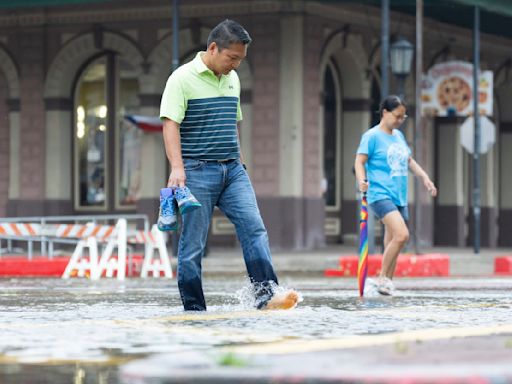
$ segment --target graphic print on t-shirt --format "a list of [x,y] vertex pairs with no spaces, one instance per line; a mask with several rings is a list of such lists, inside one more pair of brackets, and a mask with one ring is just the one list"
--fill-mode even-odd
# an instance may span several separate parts
[[402,144],[398,143],[393,143],[388,147],[387,156],[387,161],[390,168],[390,177],[407,176],[408,169],[407,164],[408,158],[409,156],[407,148]]

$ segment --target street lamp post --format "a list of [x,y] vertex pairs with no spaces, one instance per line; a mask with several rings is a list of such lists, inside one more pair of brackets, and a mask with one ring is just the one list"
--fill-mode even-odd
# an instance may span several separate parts
[[391,70],[393,74],[397,77],[398,83],[398,93],[399,97],[404,98],[405,93],[404,90],[404,86],[406,77],[411,73],[412,61],[414,54],[414,46],[410,42],[403,38],[400,38],[392,44],[390,48],[390,58]]
[[[397,79],[398,96],[403,100],[405,96],[405,81],[407,77],[411,72],[412,65],[412,61],[414,54],[414,46],[410,42],[403,38],[399,38],[390,46],[390,58],[391,70]],[[419,196],[419,184],[417,178],[414,178],[414,223],[413,242],[415,253],[419,254],[418,238],[420,209]],[[415,130],[414,151],[416,157],[418,150],[416,132]],[[420,118],[418,115],[416,118]]]

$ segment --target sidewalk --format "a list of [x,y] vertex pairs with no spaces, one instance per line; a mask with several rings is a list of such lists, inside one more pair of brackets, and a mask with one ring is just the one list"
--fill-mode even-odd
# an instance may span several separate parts
[[[273,252],[272,257],[276,271],[279,276],[288,274],[301,275],[305,277],[324,277],[324,272],[328,269],[339,269],[340,258],[351,256],[356,266],[358,251],[355,246],[338,245],[340,246],[328,246],[315,250],[287,251],[279,250]],[[507,267],[512,263],[512,248],[482,249],[479,254],[474,254],[472,248],[431,247],[421,249],[421,254],[426,256],[445,255],[449,260],[449,277],[470,276],[493,276],[495,268],[495,258],[499,256],[509,256]],[[61,276],[70,256],[56,257],[52,260],[48,258],[35,255],[33,262],[28,262],[28,256],[18,254],[13,257],[6,255],[0,255],[0,276],[10,277],[27,275],[29,269],[33,276],[57,277]],[[234,274],[242,276],[247,272],[240,247],[234,248],[210,248],[208,255],[203,260],[202,266],[204,275]],[[132,258],[139,266],[132,266],[132,270],[139,270],[143,255],[137,254]],[[172,270],[176,272],[177,261],[176,257],[171,257]],[[403,260],[412,254],[412,250],[404,254]],[[500,276],[512,276],[512,273]],[[340,277],[329,277],[335,279]]]
[[[272,257],[275,268],[278,274],[295,273],[323,276],[325,269],[336,268],[340,257],[353,255],[357,255],[358,251],[354,246],[328,246],[321,249],[310,251],[274,251]],[[472,248],[433,247],[421,249],[422,254],[445,254],[449,256],[450,264],[450,276],[486,276],[493,275],[495,257],[506,255],[512,256],[512,249],[499,248],[495,249],[481,249],[480,254],[474,254]],[[244,273],[245,267],[241,249],[221,249],[213,248],[203,261],[203,270],[204,274],[217,273]]]

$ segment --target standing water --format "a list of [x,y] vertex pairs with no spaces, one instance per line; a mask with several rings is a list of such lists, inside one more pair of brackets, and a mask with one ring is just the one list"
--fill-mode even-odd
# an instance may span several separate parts
[[510,323],[512,300],[509,293],[512,283],[508,280],[490,279],[470,280],[402,279],[397,282],[398,296],[358,298],[356,279],[288,279],[281,285],[299,290],[303,300],[296,309],[285,311],[258,311],[253,308],[249,285],[242,279],[218,277],[206,279],[204,287],[209,311],[197,313],[183,312],[175,280],[154,280],[132,279],[121,282],[110,280],[91,281],[84,279],[65,280],[55,279],[0,279],[0,383],[119,383],[118,368],[129,361],[157,354],[174,354],[178,357],[187,351],[213,351],[234,347],[298,341],[340,339],[361,335],[374,335],[434,328],[489,326]]

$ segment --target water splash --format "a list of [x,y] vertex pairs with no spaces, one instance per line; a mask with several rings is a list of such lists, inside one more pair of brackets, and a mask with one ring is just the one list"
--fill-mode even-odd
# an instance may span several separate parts
[[[256,299],[256,292],[260,290],[271,290],[276,295],[284,294],[291,289],[285,286],[279,285],[272,281],[267,283],[258,283],[254,284],[249,281],[247,281],[245,285],[241,288],[235,292],[235,297],[239,300],[240,306],[244,309],[253,309],[257,306]],[[303,301],[303,297],[300,292],[296,291],[299,297],[298,302],[299,303]]]

